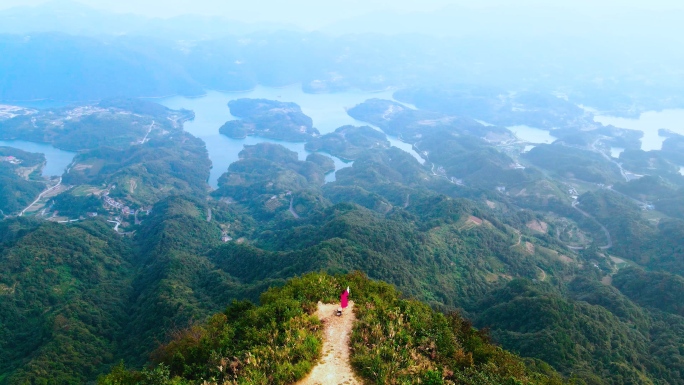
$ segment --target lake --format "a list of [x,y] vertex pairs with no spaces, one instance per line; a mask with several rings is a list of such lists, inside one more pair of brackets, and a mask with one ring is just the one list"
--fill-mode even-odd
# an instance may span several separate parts
[[49,144],[32,142],[17,140],[11,141],[0,141],[0,146],[3,146],[17,148],[24,151],[35,153],[41,153],[45,155],[46,159],[46,164],[42,171],[42,175],[45,177],[49,177],[60,176],[64,173],[76,154],[77,153],[60,150]]
[[637,130],[645,133],[641,140],[642,144],[642,150],[646,151],[662,149],[662,144],[666,138],[659,135],[658,130],[662,128],[684,135],[684,109],[672,109],[660,111],[651,111],[642,113],[638,119],[624,118],[598,115],[594,117],[595,121],[605,125],[612,125],[616,127]]
[[[305,114],[312,118],[314,126],[323,134],[333,132],[336,128],[346,125],[364,125],[347,114],[346,109],[372,98],[393,100],[392,95],[393,91],[372,92],[352,91],[324,94],[308,94],[303,92],[299,84],[281,88],[265,87],[259,86],[252,90],[243,92],[227,92],[209,91],[206,95],[195,98],[177,96],[153,100],[172,109],[184,108],[195,111],[195,119],[184,124],[185,130],[205,142],[213,166],[209,180],[210,185],[216,189],[218,178],[227,170],[229,165],[238,160],[238,154],[244,146],[263,142],[278,143],[299,154],[299,159],[304,160],[309,153],[304,148],[304,143],[284,142],[265,138],[250,136],[244,139],[235,139],[219,134],[219,129],[227,120],[238,119],[231,115],[227,105],[229,101],[242,98],[260,98],[297,103]],[[390,144],[410,153],[422,162],[422,158],[412,149],[412,145],[401,141],[393,137],[388,137]],[[351,162],[347,163],[333,156],[337,170],[350,166]],[[326,175],[326,181],[334,181],[334,172]]]
[[531,143],[538,144],[550,144],[554,142],[557,138],[553,137],[549,132],[549,131],[523,125],[513,126],[507,127],[510,131],[514,133],[520,140]]
[[625,151],[625,149],[624,148],[616,147],[610,147],[611,157],[618,159],[619,158],[621,153]]

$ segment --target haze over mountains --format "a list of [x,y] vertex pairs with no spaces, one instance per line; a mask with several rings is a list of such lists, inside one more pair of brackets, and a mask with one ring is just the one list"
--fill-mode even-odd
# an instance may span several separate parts
[[[269,30],[318,31],[328,34],[371,33],[392,34],[414,33],[435,36],[494,38],[546,37],[592,37],[599,41],[614,37],[624,37],[644,39],[676,39],[684,9],[675,6],[659,7],[657,3],[645,8],[599,4],[566,3],[529,5],[526,1],[515,4],[487,1],[477,5],[442,2],[427,2],[421,7],[404,5],[400,2],[391,6],[369,3],[368,12],[355,8],[353,3],[335,5],[350,11],[333,14],[329,8],[323,18],[321,12],[328,6],[310,10],[281,5],[264,5],[260,13],[251,8],[260,7],[258,2],[251,6],[212,5],[198,3],[194,13],[162,17],[149,17],[150,9],[129,8],[127,12],[114,13],[71,0],[53,0],[37,5],[0,8],[0,33],[60,32],[85,35],[141,35],[179,39],[219,38],[223,36]],[[280,20],[289,19],[289,23],[270,20],[279,9],[289,14],[279,16]],[[310,15],[321,19],[317,24],[301,22]],[[295,13],[300,13],[299,19],[291,15]],[[167,8],[174,9],[175,4],[169,4]]]
[[[0,32],[11,33],[0,38],[4,56],[0,69],[5,76],[0,79],[0,100],[91,100],[112,95],[133,96],[199,95],[206,89],[243,90],[258,84],[278,86],[300,83],[311,92],[356,88],[369,89],[447,82],[468,83],[513,88],[529,88],[563,94],[577,103],[620,115],[634,115],[645,109],[673,107],[681,102],[684,80],[678,68],[684,57],[683,51],[675,49],[682,35],[678,22],[682,11],[615,12],[596,15],[579,12],[560,12],[554,8],[522,8],[474,9],[451,7],[435,12],[404,14],[383,13],[357,17],[323,29],[340,32],[337,37],[286,25],[244,23],[219,17],[193,16],[165,19],[107,13],[72,2],[55,2],[36,7],[21,7],[0,11]],[[274,70],[266,63],[277,62],[279,67]],[[317,90],[311,82],[322,83]]]
[[291,24],[265,23],[249,23],[217,16],[212,17],[195,15],[179,16],[168,18],[155,18],[130,13],[122,14],[108,12],[69,0],[56,0],[37,6],[18,6],[0,11],[0,33],[23,34],[46,32],[60,32],[69,34],[90,36],[107,35],[139,35],[159,38],[176,39],[195,39],[218,38],[228,35],[243,34],[253,32],[286,29],[297,30],[298,28]]

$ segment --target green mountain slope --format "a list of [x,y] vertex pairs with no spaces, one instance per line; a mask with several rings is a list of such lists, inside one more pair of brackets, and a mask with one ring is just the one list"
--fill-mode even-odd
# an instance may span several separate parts
[[[7,215],[20,211],[31,203],[40,193],[45,188],[45,184],[40,180],[40,173],[42,166],[45,162],[45,157],[41,154],[35,154],[8,147],[0,147],[0,159],[7,159],[0,162],[0,217],[4,218]],[[14,157],[13,162],[8,161],[8,157]]]
[[132,267],[132,252],[130,242],[114,234],[103,221],[95,221],[69,227],[56,224],[34,222],[14,219],[4,221],[5,239],[0,250],[0,361],[0,383],[34,383],[46,380],[62,383],[82,383],[93,377],[114,359],[125,323]]
[[[566,298],[548,285],[535,285],[528,281],[515,280],[502,289],[493,292],[478,304],[476,310],[478,315],[475,320],[477,325],[491,327],[493,337],[509,349],[522,355],[540,358],[567,375],[574,375],[589,383],[623,384],[628,383],[678,383],[683,380],[680,374],[682,352],[654,350],[662,342],[661,315],[642,311],[612,288],[601,288],[600,284],[592,290],[586,283],[582,287],[575,285],[575,296],[583,297],[585,302]],[[676,331],[680,328],[684,319],[669,317]],[[682,339],[678,336],[673,338],[667,345],[675,346]],[[598,293],[602,293],[594,297],[591,293]]]
[[261,297],[261,306],[257,307],[247,302],[235,302],[223,312],[214,315],[207,322],[179,332],[173,340],[158,349],[151,367],[142,371],[127,371],[120,366],[98,380],[98,384],[198,384],[205,383],[270,384],[289,384],[305,376],[321,353],[321,322],[312,314],[318,301],[335,302],[338,293],[346,286],[353,287],[358,318],[350,341],[352,366],[368,383],[389,384],[427,383],[434,384],[562,384],[560,376],[543,364],[529,363],[491,344],[486,333],[477,331],[456,314],[445,316],[416,301],[405,299],[390,285],[370,280],[359,274],[332,276],[321,274],[310,274],[287,282],[283,287],[266,291]]
[[[425,383],[557,383],[555,371],[576,384],[681,383],[683,372],[681,293],[683,222],[674,211],[645,209],[616,190],[546,171],[525,162],[519,143],[508,144],[502,127],[485,126],[466,118],[446,119],[443,113],[404,110],[383,124],[419,136],[415,147],[427,160],[424,164],[397,148],[384,146],[382,134],[348,127],[309,143],[353,155],[354,164],[336,172],[336,181],[324,183],[333,160],[319,153],[300,161],[298,155],[277,144],[248,145],[219,180],[219,188],[211,193],[206,183],[210,165],[204,143],[181,130],[181,123],[193,114],[128,100],[112,100],[101,103],[95,120],[118,121],[112,148],[91,123],[89,140],[71,144],[83,149],[63,181],[69,189],[45,203],[46,215],[0,220],[0,383],[85,383],[104,373],[138,378],[180,376],[193,380],[227,374],[216,367],[250,368],[250,381],[290,381],[304,374],[318,355],[318,324],[311,317],[311,303],[335,294],[348,281],[374,295],[355,291],[361,323],[354,337],[354,365],[372,383],[421,381]],[[353,276],[321,277],[324,287],[305,278],[287,283],[290,278],[313,272],[344,274],[357,270],[389,284],[421,303],[403,299],[389,287]],[[675,191],[676,179],[668,178],[664,188],[647,189],[646,182],[625,184],[624,194],[662,199]],[[265,354],[270,343],[259,336],[274,332],[293,338],[280,344],[273,361],[248,362],[241,354]],[[397,103],[377,100],[363,104],[367,118],[382,122],[383,112]],[[460,316],[444,316],[458,310],[478,327],[491,329],[491,340],[524,360],[491,345],[487,333],[474,331]],[[593,148],[573,153],[591,168],[600,155]],[[40,136],[63,136],[47,120],[37,125]],[[257,301],[267,290],[261,309],[240,302],[224,312],[234,299]],[[153,361],[167,366],[143,370],[157,347]],[[211,356],[213,350],[234,354],[226,357]],[[112,367],[122,360],[133,371]],[[272,296],[286,292],[285,304]],[[273,325],[265,321],[273,318],[284,321]],[[284,355],[296,356],[291,362],[282,361]]]

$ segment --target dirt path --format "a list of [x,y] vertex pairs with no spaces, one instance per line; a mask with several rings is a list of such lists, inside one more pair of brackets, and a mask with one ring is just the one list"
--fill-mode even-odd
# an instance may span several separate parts
[[290,206],[289,207],[289,211],[291,212],[295,219],[299,219],[300,218],[298,214],[295,211],[293,207],[293,196],[291,196]]
[[513,246],[513,247],[518,246],[521,244],[522,237],[522,233],[519,230],[515,229],[514,231],[517,233],[518,237],[517,241]]
[[546,281],[547,277],[547,276],[546,272],[542,269],[538,267],[537,267],[541,273],[540,281]]
[[121,222],[120,221],[112,220],[107,220],[107,222],[115,224],[114,231],[118,233],[119,232],[118,229],[121,224]]
[[352,328],[355,318],[353,311],[354,302],[350,301],[349,306],[344,312],[343,316],[337,317],[335,313],[339,305],[337,304],[323,304],[319,302],[318,306],[317,315],[324,325],[323,346],[323,351],[321,359],[308,376],[302,380],[296,383],[296,385],[359,385],[363,383],[354,374],[349,361],[349,341]]
[[144,138],[139,141],[138,144],[144,144],[148,141],[148,137],[152,130],[155,124],[155,121],[153,120]]

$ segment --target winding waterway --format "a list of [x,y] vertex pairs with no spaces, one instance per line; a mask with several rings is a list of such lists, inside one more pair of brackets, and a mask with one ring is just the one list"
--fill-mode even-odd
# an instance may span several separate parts
[[[278,143],[299,154],[299,159],[304,160],[309,153],[304,148],[304,143],[293,143],[252,136],[242,139],[235,139],[219,134],[219,129],[226,121],[234,119],[227,105],[229,101],[242,98],[260,98],[297,103],[305,114],[312,118],[314,126],[323,134],[333,132],[336,128],[346,125],[364,125],[347,114],[346,109],[372,98],[378,98],[392,100],[392,91],[372,92],[353,91],[325,94],[305,94],[298,84],[284,88],[260,87],[244,92],[227,92],[209,91],[204,96],[193,98],[177,96],[153,100],[172,109],[186,108],[195,112],[195,119],[185,123],[184,127],[186,131],[202,139],[206,144],[213,166],[208,183],[215,188],[219,177],[227,170],[229,165],[238,160],[238,154],[244,146],[263,142]],[[423,161],[410,144],[402,142],[396,138],[388,137],[392,145],[410,153],[419,160]],[[333,156],[337,170],[350,166],[351,162],[347,163]],[[336,173],[331,173],[326,176],[327,181],[333,181]]]
[[662,149],[662,145],[666,138],[659,135],[659,129],[666,129],[679,134],[684,135],[684,109],[671,109],[660,111],[651,111],[642,113],[638,119],[623,118],[610,116],[602,116],[598,115],[594,117],[594,120],[605,125],[612,125],[616,127],[637,130],[645,133],[641,140],[642,144],[642,150],[646,151]]
[[[616,127],[640,131],[644,134],[641,140],[642,145],[641,148],[645,151],[658,150],[662,149],[662,145],[667,137],[660,136],[658,130],[665,129],[684,136],[684,109],[671,109],[660,111],[650,111],[642,113],[638,119],[625,118],[603,115],[595,115],[593,120],[604,125],[612,125]],[[551,143],[557,139],[551,135],[549,131],[523,125],[514,126],[508,127],[519,139],[526,142],[535,144],[546,143]],[[611,148],[611,156],[615,158],[619,158],[620,154],[625,150],[622,148]]]

